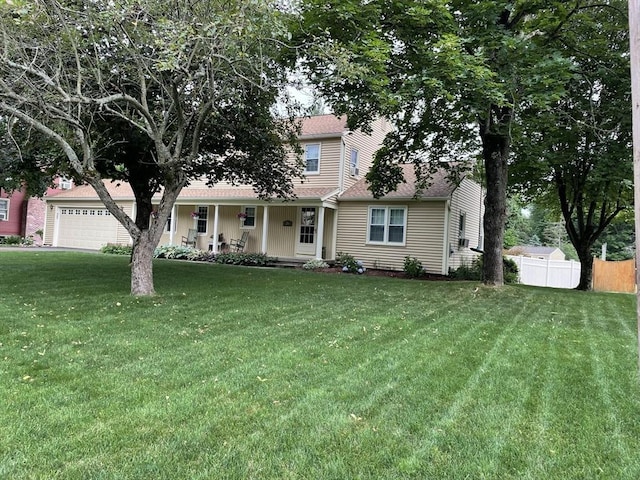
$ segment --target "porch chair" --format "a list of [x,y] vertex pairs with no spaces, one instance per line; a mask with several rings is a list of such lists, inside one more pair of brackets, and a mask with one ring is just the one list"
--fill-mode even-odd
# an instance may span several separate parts
[[231,239],[230,242],[230,249],[235,252],[243,252],[247,241],[248,241],[249,233],[248,231],[244,231],[240,239]]
[[184,246],[190,246],[195,248],[196,247],[197,235],[197,229],[189,229],[188,232],[187,236],[182,236],[182,240],[181,245]]

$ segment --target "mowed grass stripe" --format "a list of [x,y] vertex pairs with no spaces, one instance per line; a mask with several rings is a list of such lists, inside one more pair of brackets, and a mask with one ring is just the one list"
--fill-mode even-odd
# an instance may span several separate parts
[[[639,394],[635,377],[635,298],[622,295],[604,295],[523,287],[489,289],[467,282],[420,282],[358,276],[206,265],[164,261],[155,263],[157,296],[146,300],[129,297],[127,258],[55,252],[49,268],[44,255],[0,253],[0,305],[12,305],[0,327],[0,394],[9,400],[0,409],[0,478],[269,478],[417,478],[637,478]],[[46,287],[60,278],[77,280],[56,292]]]

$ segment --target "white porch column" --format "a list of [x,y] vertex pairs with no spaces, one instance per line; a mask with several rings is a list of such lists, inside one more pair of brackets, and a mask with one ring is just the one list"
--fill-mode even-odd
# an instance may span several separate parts
[[263,209],[263,215],[262,236],[261,253],[267,253],[268,230],[269,210],[269,206],[264,204]]
[[212,247],[212,252],[217,255],[218,252],[218,240],[219,232],[218,234],[219,220],[219,205],[214,203],[214,216],[213,231],[213,235],[211,239]]
[[322,259],[322,251],[324,235],[324,227],[325,207],[321,206],[318,210],[317,226],[316,245],[316,259]]
[[176,227],[176,220],[177,222],[176,213],[176,206],[175,203],[172,207],[171,215],[170,230],[169,243],[170,245],[174,245],[174,239]]

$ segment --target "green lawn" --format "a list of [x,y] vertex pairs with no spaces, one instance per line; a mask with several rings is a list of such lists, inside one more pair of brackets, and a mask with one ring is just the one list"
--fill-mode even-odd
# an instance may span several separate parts
[[0,479],[617,479],[640,479],[640,389],[638,384],[635,297],[516,286],[495,290],[464,282],[428,282],[287,270],[246,268],[170,261],[155,262],[156,298],[130,297],[128,258],[67,252],[0,252]]

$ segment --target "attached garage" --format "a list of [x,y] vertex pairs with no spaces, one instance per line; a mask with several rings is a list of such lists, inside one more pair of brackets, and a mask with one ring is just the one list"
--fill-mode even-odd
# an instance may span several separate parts
[[92,249],[97,250],[108,243],[117,243],[119,223],[106,208],[58,208],[56,226],[54,237],[54,246]]

